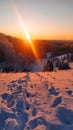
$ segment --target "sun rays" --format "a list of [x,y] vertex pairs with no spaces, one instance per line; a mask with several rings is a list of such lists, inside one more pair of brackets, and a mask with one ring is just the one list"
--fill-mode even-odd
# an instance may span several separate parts
[[19,24],[24,33],[24,34],[26,38],[27,41],[28,39],[28,43],[29,43],[32,50],[38,62],[39,60],[39,59],[35,46],[34,48],[34,44],[32,43],[30,35],[26,28],[26,27],[22,18],[16,6],[14,4],[14,10],[15,8],[16,15],[18,19]]

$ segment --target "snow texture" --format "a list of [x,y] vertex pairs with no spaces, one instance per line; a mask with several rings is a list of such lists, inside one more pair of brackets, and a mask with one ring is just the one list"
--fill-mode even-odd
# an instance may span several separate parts
[[58,70],[54,72],[48,72],[24,73],[7,73],[9,74],[4,73],[0,73],[0,130],[73,130],[73,71],[72,69],[70,70]]

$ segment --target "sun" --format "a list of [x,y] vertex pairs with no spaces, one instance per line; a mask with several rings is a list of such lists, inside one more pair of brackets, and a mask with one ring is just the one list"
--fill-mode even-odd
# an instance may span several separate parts
[[30,41],[30,34],[28,33],[26,33],[26,39]]
[[28,32],[26,27],[20,14],[16,6],[14,6],[16,12],[16,16],[17,14],[19,24],[22,29],[24,33],[24,36],[26,37],[23,37],[27,39],[29,44],[30,44],[32,50],[38,62],[39,62],[39,58],[35,47],[31,39],[29,32]]

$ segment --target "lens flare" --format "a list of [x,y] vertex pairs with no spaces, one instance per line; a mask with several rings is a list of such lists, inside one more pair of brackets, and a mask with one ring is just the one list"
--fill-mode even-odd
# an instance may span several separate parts
[[29,40],[30,40],[30,35],[28,34],[26,34],[26,39]]
[[27,30],[25,25],[19,12],[16,6],[14,6],[18,20],[19,23],[26,37],[26,38],[28,41],[35,56],[38,62],[39,60],[39,58],[35,47],[34,46],[34,45],[31,40],[30,35]]

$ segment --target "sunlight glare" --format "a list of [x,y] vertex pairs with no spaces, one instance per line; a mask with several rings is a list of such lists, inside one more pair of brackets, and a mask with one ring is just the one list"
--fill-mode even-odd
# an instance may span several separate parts
[[26,28],[27,27],[23,25],[25,25],[22,19],[18,10],[16,6],[14,6],[15,8],[16,14],[18,18],[19,23],[21,27],[22,28],[26,38],[28,40],[32,50],[38,62],[39,62],[39,58],[35,47],[31,40],[30,35],[27,30]]
[[26,33],[26,39],[30,41],[30,34],[28,33]]

